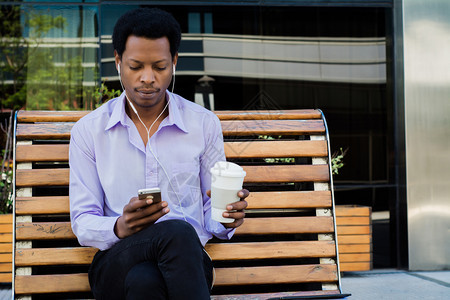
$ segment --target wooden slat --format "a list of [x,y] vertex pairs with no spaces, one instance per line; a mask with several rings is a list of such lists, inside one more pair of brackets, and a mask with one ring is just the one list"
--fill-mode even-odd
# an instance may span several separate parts
[[[315,134],[324,134],[325,128],[322,120],[244,120],[239,122],[233,121],[221,121],[223,136],[265,135],[292,135]],[[18,123],[16,135],[18,140],[33,139],[66,140],[70,138],[70,131],[75,123]]]
[[240,285],[273,284],[283,284],[309,282],[332,282],[337,281],[337,270],[336,265],[299,265],[295,266],[277,266],[255,267],[229,268],[217,268],[215,286]]
[[62,186],[69,185],[69,168],[63,168],[59,169],[16,169],[16,187],[24,187],[47,186]]
[[0,262],[6,262],[11,263],[12,261],[12,254],[10,253],[0,253]]
[[12,232],[10,233],[4,233],[0,235],[0,243],[5,243],[12,242],[12,238],[13,238]]
[[371,229],[370,226],[337,226],[337,231],[338,235],[344,235],[348,234],[350,235],[359,234],[366,235],[364,234],[369,234],[371,233]]
[[316,182],[325,182],[329,180],[329,170],[328,165],[272,165],[270,166],[243,166],[243,168],[247,173],[244,181],[247,183],[261,183],[272,182],[276,183],[293,182],[307,182],[311,181]]
[[75,239],[75,236],[72,231],[70,222],[50,222],[28,223],[22,223],[20,222],[16,224],[16,240],[42,240],[65,239]]
[[15,281],[15,293],[18,295],[24,294],[41,293],[87,292],[90,292],[90,286],[88,280],[88,273],[82,273],[80,274],[68,274],[46,275],[38,275],[16,276]]
[[13,215],[11,214],[0,214],[0,224],[5,224],[5,223],[7,224],[12,223],[13,217]]
[[291,217],[269,218],[246,218],[243,224],[235,230],[237,235],[259,234],[284,234],[307,233],[328,233],[334,231],[333,222],[333,217]]
[[369,253],[372,251],[371,246],[371,244],[350,244],[352,245],[346,244],[339,244],[339,252],[340,254],[345,253]]
[[64,162],[68,161],[69,151],[69,144],[52,144],[50,145],[17,145],[16,150],[16,161],[19,162]]
[[[252,192],[247,199],[248,203],[248,210],[255,209],[290,209],[313,208],[321,207],[323,208],[327,208],[331,207],[331,191],[288,191],[286,192]],[[16,197],[16,215],[42,214],[49,214],[70,213],[69,198],[68,196],[50,196],[46,197]]]
[[267,259],[281,259],[292,258],[315,257],[335,257],[335,245],[334,241],[287,241],[285,242],[269,242],[247,243],[211,243],[206,245],[206,249],[214,261],[215,260],[238,260]]
[[324,134],[325,128],[322,120],[244,120],[240,121],[221,121],[223,136],[235,136],[258,135],[292,135],[315,134]]
[[230,111],[214,111],[220,120],[246,120],[253,119],[251,120],[260,119],[274,119],[278,120],[297,119],[319,119],[322,117],[320,112],[318,110],[306,109],[300,110],[262,110]]
[[44,214],[64,214],[70,212],[69,196],[49,196],[47,197],[17,197],[15,207],[16,205],[16,215],[21,215]]
[[[318,110],[308,109],[302,109],[300,110],[265,110],[261,111],[255,110],[253,111],[249,110],[243,111],[213,111],[221,120],[232,120],[255,119],[321,119],[321,114]],[[22,111],[24,110],[18,112],[18,121],[26,123],[35,122],[75,122],[90,112],[91,111]]]
[[17,267],[50,265],[77,265],[90,264],[94,256],[98,249],[89,247],[78,247],[74,248],[46,248],[24,249],[16,249],[15,264]]
[[[254,183],[258,182],[262,183],[273,182],[277,183],[286,182],[309,182],[307,181],[321,182],[328,181],[329,177],[329,170],[327,165],[275,165],[271,166],[242,166],[247,173],[245,178],[245,182],[250,183]],[[63,186],[69,184],[69,169],[18,169],[16,172],[16,187],[47,186]]]
[[68,140],[70,137],[70,132],[74,124],[75,123],[40,123],[36,124],[20,123],[17,126],[16,136],[18,140],[46,139],[47,140]]
[[338,242],[339,246],[345,244],[367,244],[371,243],[371,236],[370,234],[360,235],[339,235],[338,233]]
[[336,216],[339,217],[357,217],[355,216],[364,217],[369,217],[371,214],[371,207],[365,206],[344,205],[337,205],[335,210],[336,212]]
[[13,282],[12,281],[12,273],[8,272],[6,273],[0,273],[0,282],[7,283]]
[[371,223],[369,218],[367,217],[339,217],[339,215],[336,219],[336,223],[338,226],[343,225],[370,225]]
[[[289,191],[287,192],[252,192],[247,200],[248,202],[248,209],[286,209],[323,207],[324,208],[331,207],[331,191]],[[50,196],[46,197],[16,197],[16,214],[20,215],[35,214],[48,214],[69,213],[69,196]]]
[[352,253],[346,254],[348,253],[341,253],[343,254],[339,254],[339,258],[340,262],[370,262],[371,260],[371,253]]
[[227,158],[273,158],[296,157],[324,157],[328,155],[327,146],[326,141],[316,140],[285,141],[271,141],[259,141],[225,142],[224,144],[225,154]]
[[[231,260],[240,259],[244,260],[259,259],[271,259],[313,257],[335,257],[335,245],[333,241],[295,241],[293,242],[273,242],[251,243],[215,244],[207,244],[206,249],[213,260]],[[89,264],[98,250],[94,248],[84,247],[76,248],[49,248],[27,249],[20,249],[16,250],[16,258],[15,263],[17,267],[48,265],[66,265]]]
[[28,111],[20,110],[17,117],[18,122],[24,123],[43,122],[76,122],[82,117],[89,113],[91,111]]
[[[325,233],[334,232],[333,217],[281,217],[279,218],[247,218],[242,226],[236,230],[236,234],[240,235],[257,234],[283,234],[306,233]],[[16,240],[31,240],[54,239],[71,239],[75,237],[71,229],[70,222],[41,222],[37,223],[17,223],[16,228]]]
[[[303,265],[299,266],[280,266],[258,267],[236,268],[217,268],[215,286],[240,285],[269,284],[291,283],[314,282],[333,282],[337,281],[337,269],[335,265]],[[90,290],[87,274],[59,274],[57,275],[38,275],[16,276],[15,283],[15,291],[17,295],[36,293],[81,292],[86,292]]]
[[327,208],[331,207],[331,191],[284,191],[282,192],[251,192],[247,199],[248,205],[247,209],[284,209],[317,208]]
[[[227,158],[273,158],[296,157],[323,157],[327,156],[327,146],[326,141],[308,141],[269,141],[235,142],[225,142],[224,147]],[[68,161],[69,144],[53,144],[51,145],[18,145],[16,151],[16,162],[33,162],[56,161],[60,162]]]
[[3,262],[1,263],[0,264],[0,272],[4,273],[7,272],[11,273],[12,271],[12,263],[10,262]]
[[12,232],[12,223],[8,223],[4,224],[0,224],[0,233],[7,233]]
[[8,253],[6,252],[11,253],[12,251],[12,241],[9,243],[0,243],[0,253]]
[[343,272],[366,271],[372,269],[372,263],[370,262],[347,262],[345,263],[340,263],[340,271]]

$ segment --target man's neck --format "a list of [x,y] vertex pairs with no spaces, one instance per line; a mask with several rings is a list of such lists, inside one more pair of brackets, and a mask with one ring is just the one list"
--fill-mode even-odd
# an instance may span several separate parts
[[162,120],[168,116],[169,112],[168,106],[166,107],[168,99],[165,99],[165,101],[162,101],[156,105],[151,107],[143,107],[134,105],[135,109],[136,109],[137,113],[133,110],[128,99],[126,102],[126,113],[136,125],[141,124],[139,117],[146,126],[148,128],[155,122],[154,126],[159,124]]

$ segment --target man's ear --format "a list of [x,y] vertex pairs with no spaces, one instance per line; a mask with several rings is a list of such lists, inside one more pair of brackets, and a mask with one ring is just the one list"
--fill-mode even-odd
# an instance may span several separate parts
[[175,54],[173,58],[173,65],[175,69],[176,67],[176,66],[178,58],[178,52],[176,53]]
[[118,51],[114,50],[115,62],[116,68],[119,73],[119,65],[121,62],[121,58],[117,52]]

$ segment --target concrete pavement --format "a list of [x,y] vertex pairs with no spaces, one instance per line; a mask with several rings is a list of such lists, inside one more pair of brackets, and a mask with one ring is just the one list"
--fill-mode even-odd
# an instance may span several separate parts
[[365,272],[344,272],[341,282],[343,292],[352,294],[353,295],[345,299],[352,300],[373,300],[377,299],[402,300],[418,299],[422,300],[441,299],[450,299],[450,271],[446,271],[414,272],[398,270],[374,270]]

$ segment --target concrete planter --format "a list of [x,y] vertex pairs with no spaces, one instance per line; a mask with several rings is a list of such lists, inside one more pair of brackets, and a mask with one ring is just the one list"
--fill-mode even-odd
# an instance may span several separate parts
[[371,270],[373,265],[372,261],[372,232],[371,207],[351,205],[337,205],[336,208],[337,237],[339,250],[340,268],[340,272],[351,271],[364,271]]
[[0,217],[0,283],[12,283],[12,242],[13,236],[12,232],[13,228],[13,219],[12,214],[1,214]]

